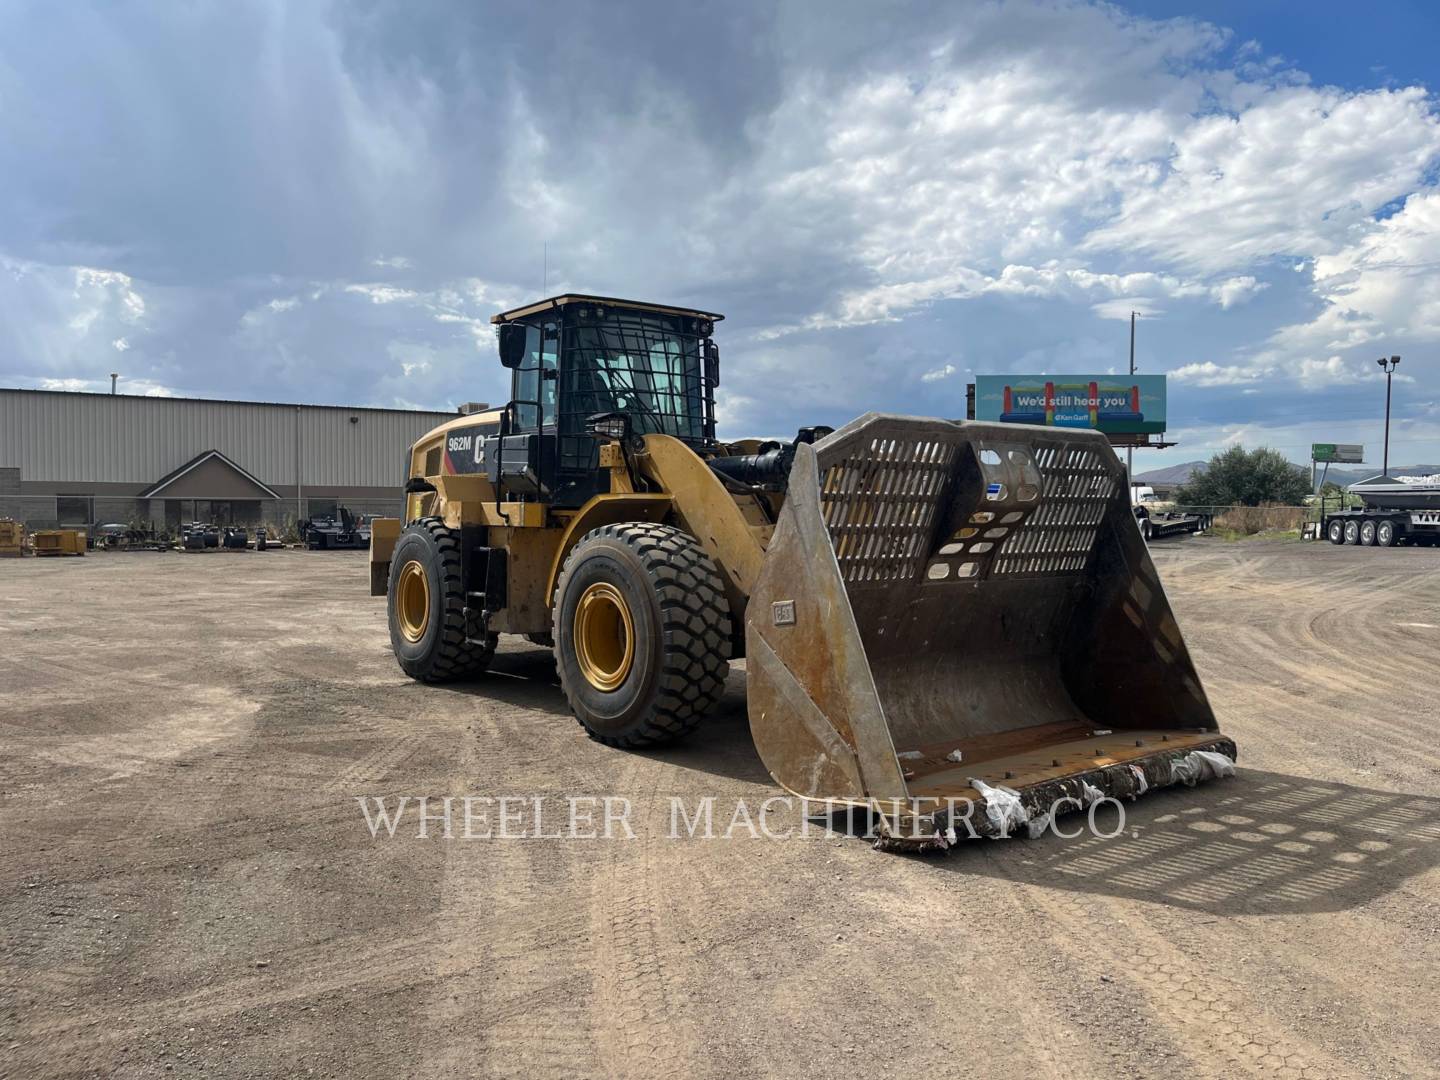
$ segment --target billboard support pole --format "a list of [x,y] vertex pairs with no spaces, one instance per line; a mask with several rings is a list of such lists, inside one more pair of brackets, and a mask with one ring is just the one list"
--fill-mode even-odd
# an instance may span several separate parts
[[[1135,372],[1135,327],[1136,313],[1132,309],[1130,316],[1129,374],[1133,376]],[[1127,447],[1127,485],[1133,485],[1133,447]]]

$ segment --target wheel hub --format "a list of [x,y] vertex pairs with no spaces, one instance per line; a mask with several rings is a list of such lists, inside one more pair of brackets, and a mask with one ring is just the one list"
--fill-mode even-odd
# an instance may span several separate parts
[[634,659],[634,634],[632,617],[624,597],[615,586],[607,582],[598,582],[589,586],[579,599],[574,618],[574,645],[579,667],[586,680],[599,691],[612,692],[624,683],[632,668]]
[[428,576],[420,561],[412,560],[402,566],[397,580],[396,595],[396,609],[402,635],[411,643],[419,642],[424,635],[430,619],[430,590]]

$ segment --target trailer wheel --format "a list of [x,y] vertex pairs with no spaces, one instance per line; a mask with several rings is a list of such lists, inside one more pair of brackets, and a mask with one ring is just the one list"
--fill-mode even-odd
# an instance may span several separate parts
[[1344,543],[1348,545],[1357,545],[1359,542],[1359,523],[1353,520],[1345,522],[1344,529]]
[[436,518],[423,518],[405,528],[392,553],[387,591],[387,604],[392,648],[402,669],[414,679],[435,684],[462,678],[484,671],[493,657],[498,635],[490,635],[483,646],[466,642],[465,603],[460,543],[455,533]]
[[648,523],[606,525],[587,534],[573,548],[558,579],[553,605],[553,635],[561,684],[575,717],[591,737],[610,746],[637,748],[677,739],[697,727],[718,700],[728,669],[731,633],[730,611],[716,566],[694,538],[676,528]]
[[1140,520],[1140,531],[1143,539],[1147,544],[1150,540],[1152,535],[1152,527],[1151,522],[1147,519]]
[[1330,542],[1335,545],[1342,545],[1344,542],[1344,522],[1337,519],[1329,521],[1327,531],[1327,536]]
[[1395,523],[1389,520],[1382,520],[1375,528],[1375,542],[1379,547],[1393,547],[1397,539]]
[[1376,523],[1370,519],[1362,523],[1360,529],[1360,544],[1364,546],[1374,546],[1376,539]]

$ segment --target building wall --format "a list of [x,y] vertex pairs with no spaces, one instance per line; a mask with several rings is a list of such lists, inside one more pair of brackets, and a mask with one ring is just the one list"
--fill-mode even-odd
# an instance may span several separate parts
[[[273,489],[281,498],[260,501],[260,523],[276,527],[343,505],[356,514],[396,516],[403,511],[406,448],[424,433],[456,416],[446,413],[0,389],[0,515],[24,521],[32,528],[54,527],[58,520],[57,496],[86,496],[93,499],[93,523],[140,522],[163,528],[168,514],[164,498],[139,499],[138,494],[206,450],[217,449]],[[217,499],[233,493],[228,490],[208,494]]]
[[34,483],[70,487],[102,484],[149,485],[206,449],[217,449],[273,488],[301,486],[323,488],[398,488],[405,480],[405,449],[429,429],[456,417],[452,413],[236,402],[46,391],[0,389],[0,468],[18,468],[27,489]]

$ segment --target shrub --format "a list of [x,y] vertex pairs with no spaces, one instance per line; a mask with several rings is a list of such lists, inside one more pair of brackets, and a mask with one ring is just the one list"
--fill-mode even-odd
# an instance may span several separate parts
[[1309,479],[1301,468],[1290,463],[1278,451],[1262,447],[1249,452],[1239,445],[1215,455],[1204,469],[1198,470],[1175,493],[1176,503],[1188,506],[1234,506],[1257,507],[1267,504],[1293,506],[1301,504],[1311,493]]

